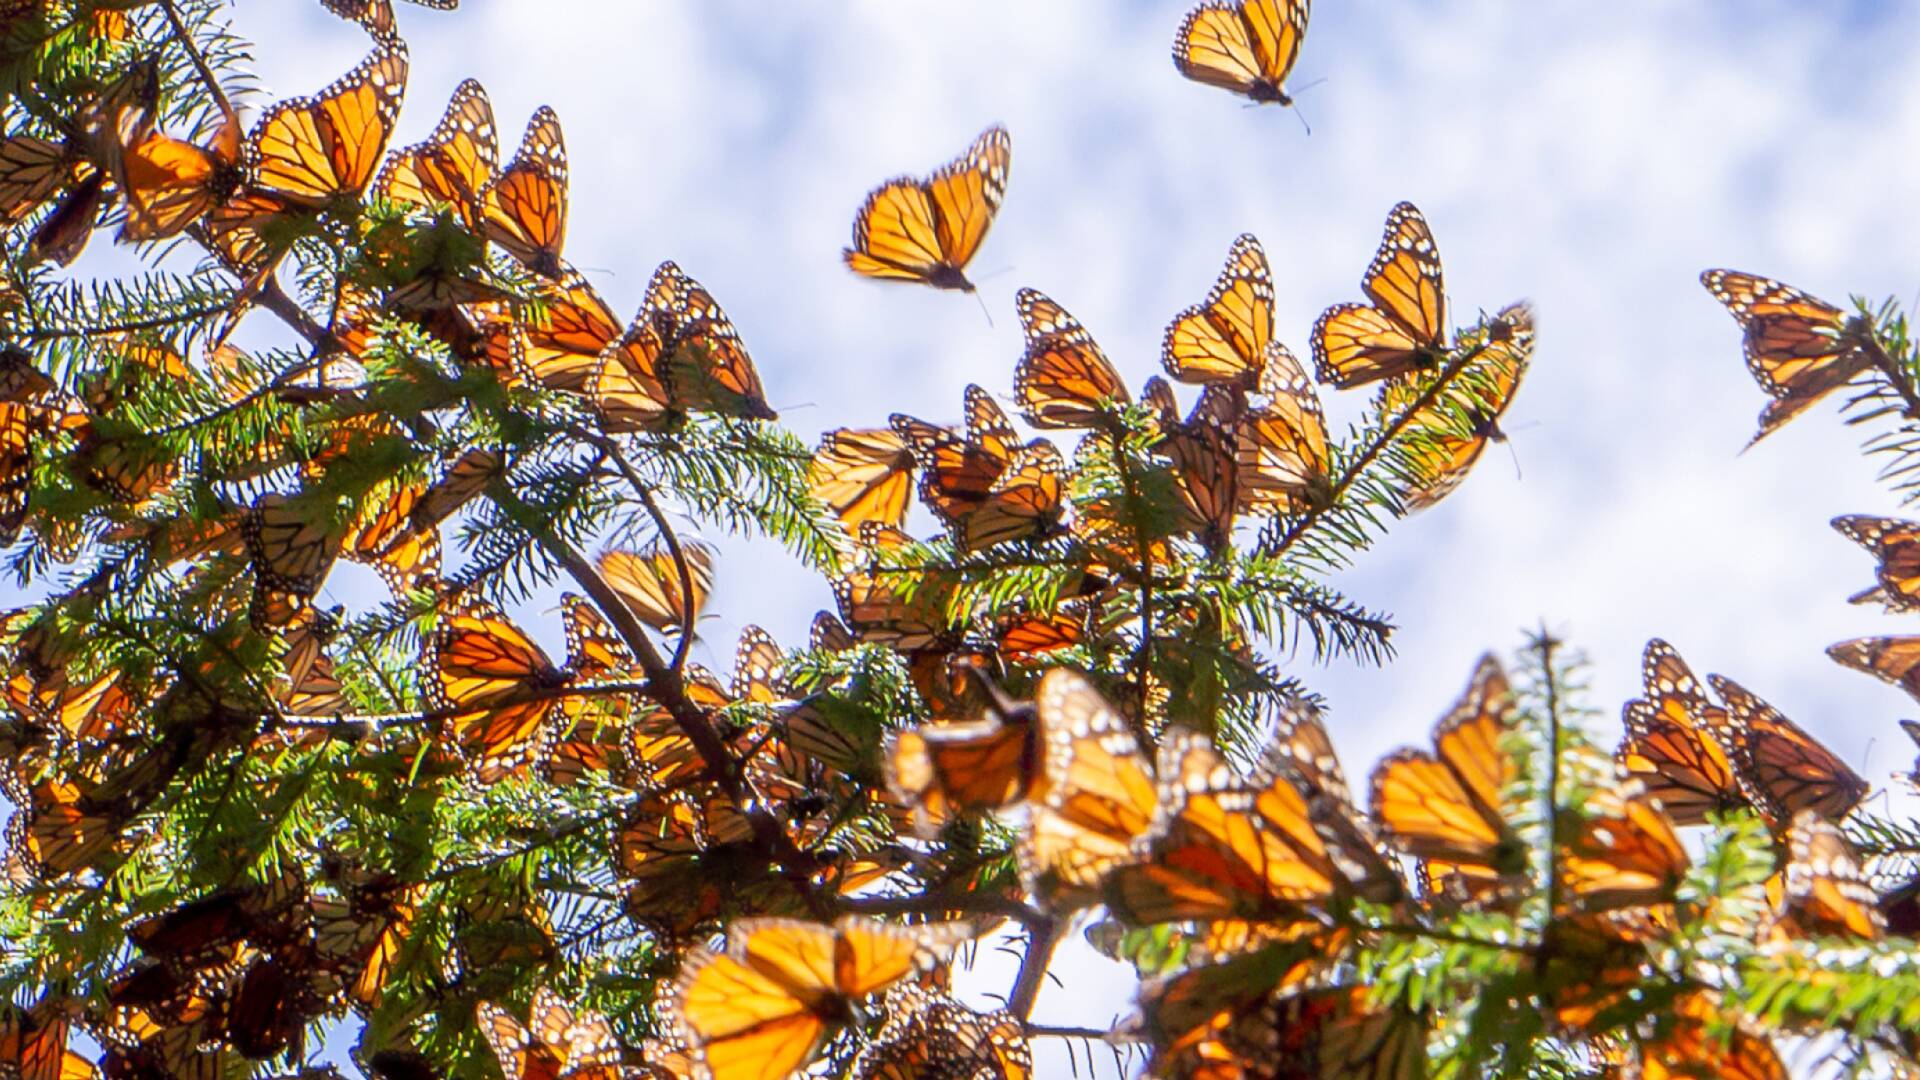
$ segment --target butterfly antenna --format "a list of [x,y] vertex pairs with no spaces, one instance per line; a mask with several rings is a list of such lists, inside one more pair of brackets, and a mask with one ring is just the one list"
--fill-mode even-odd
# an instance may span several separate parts
[[1292,110],[1301,123],[1306,134],[1310,137],[1312,134],[1312,128],[1303,111],[1296,102]]
[[969,290],[976,300],[990,328],[994,327],[994,323],[991,314],[979,292],[977,289]]
[[1503,438],[1499,440],[1505,444],[1509,452],[1515,471],[1516,480],[1523,480],[1523,474],[1520,461],[1518,457],[1517,452],[1510,438]]

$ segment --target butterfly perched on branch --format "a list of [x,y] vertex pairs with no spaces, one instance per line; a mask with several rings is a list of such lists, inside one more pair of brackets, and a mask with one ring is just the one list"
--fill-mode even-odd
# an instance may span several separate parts
[[1741,326],[1748,369],[1763,389],[1774,398],[1761,413],[1755,443],[1871,366],[1871,329],[1862,317],[1846,315],[1841,309],[1773,279],[1731,270],[1707,270],[1701,276],[1702,285],[1725,306]]
[[1448,355],[1447,301],[1439,255],[1425,218],[1413,204],[1403,201],[1390,211],[1380,245],[1361,282],[1369,304],[1338,304],[1322,313],[1312,330],[1313,354],[1319,379],[1343,389],[1436,367]]

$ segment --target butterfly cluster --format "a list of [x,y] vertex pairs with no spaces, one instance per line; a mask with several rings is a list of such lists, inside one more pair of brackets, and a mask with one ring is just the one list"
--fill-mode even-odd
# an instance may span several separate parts
[[[1543,635],[1509,662],[1486,656],[1420,747],[1398,750],[1349,787],[1309,662],[1387,659],[1394,625],[1330,578],[1388,528],[1458,491],[1501,427],[1536,348],[1529,304],[1457,316],[1428,219],[1409,202],[1392,208],[1357,295],[1288,334],[1261,241],[1235,238],[1212,286],[1168,317],[1150,378],[1046,292],[1019,288],[1009,380],[965,387],[956,418],[893,413],[804,442],[782,429],[742,335],[704,284],[662,260],[624,323],[567,255],[570,167],[558,114],[538,108],[507,156],[482,84],[461,81],[425,139],[395,148],[411,58],[388,0],[322,0],[370,51],[317,94],[272,101],[249,125],[228,99],[240,46],[210,1],[30,0],[0,7],[5,84],[33,89],[0,106],[0,362],[0,534],[31,599],[1,618],[0,1079],[213,1080],[321,1072],[327,1043],[356,1028],[355,1066],[380,1080],[778,1080],[1027,1080],[1045,1043],[1103,1041],[1157,1078],[1782,1075],[1790,1039],[1840,1030],[1862,1068],[1900,1068],[1915,1052],[1898,977],[1920,907],[1884,874],[1899,839],[1866,811],[1867,783],[1803,728],[1731,679],[1698,679],[1656,640],[1616,754],[1596,749],[1565,647]],[[960,292],[1012,188],[1012,134],[996,124],[931,174],[886,180],[855,205],[846,272]],[[1840,310],[1765,279],[1715,271],[1706,280],[1744,327],[1750,368],[1773,396],[1762,434],[1842,385],[1885,396],[1906,348],[1889,317]],[[1306,0],[1209,0],[1177,26],[1178,72],[1258,104],[1296,105]],[[719,535],[784,546],[833,598],[800,644],[744,624],[727,670],[709,669],[716,615],[760,617],[767,574]],[[1034,1018],[1075,937],[1141,976],[1129,1013],[1058,1026]],[[1920,590],[1911,523],[1855,517],[1837,523],[1881,563],[1869,600],[1903,611]],[[99,290],[72,289],[65,270],[103,228],[147,273]],[[1899,637],[1836,646],[1839,657],[1911,688],[1914,651]],[[1012,982],[981,992],[980,953],[1017,952]],[[294,346],[242,348],[270,323]]]

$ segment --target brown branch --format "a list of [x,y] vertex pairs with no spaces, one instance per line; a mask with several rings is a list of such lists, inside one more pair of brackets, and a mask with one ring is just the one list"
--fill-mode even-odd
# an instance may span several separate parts
[[1029,926],[1030,937],[1012,990],[1008,998],[1007,1009],[1024,1022],[1030,1017],[1055,952],[1068,927],[1068,922],[1047,915],[1043,920]]
[[1114,1028],[1100,1029],[1072,1026],[1023,1023],[1024,1034],[1029,1038],[1046,1037],[1068,1039],[1083,1039],[1121,1045],[1141,1043],[1149,1041],[1143,1033]]
[[1860,350],[1904,402],[1903,415],[1909,419],[1920,420],[1920,390],[1914,386],[1908,372],[1888,354],[1875,335],[1869,331],[1861,335]]
[[919,895],[892,897],[844,897],[836,899],[835,908],[845,913],[877,916],[908,915],[936,916],[956,911],[974,915],[1007,917],[1037,932],[1051,926],[1053,919],[1049,914],[1018,900],[983,894],[965,894],[924,893]]

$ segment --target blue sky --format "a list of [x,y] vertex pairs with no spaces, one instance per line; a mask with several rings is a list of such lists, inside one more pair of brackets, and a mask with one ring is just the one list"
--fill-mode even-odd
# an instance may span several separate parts
[[[1826,525],[1835,513],[1898,511],[1826,407],[1738,457],[1763,400],[1741,365],[1737,328],[1695,281],[1700,269],[1722,265],[1774,275],[1830,299],[1915,295],[1920,87],[1909,67],[1920,14],[1912,5],[1456,3],[1404,0],[1322,6],[1295,76],[1312,135],[1282,109],[1254,109],[1177,76],[1167,53],[1185,3],[671,4],[630,0],[469,0],[453,15],[398,4],[414,67],[397,144],[425,135],[462,77],[484,82],[508,143],[538,104],[555,106],[567,131],[573,176],[570,255],[623,316],[634,308],[652,266],[669,257],[710,287],[742,331],[785,423],[809,441],[827,427],[878,424],[891,410],[956,420],[967,381],[1006,395],[1021,345],[1011,297],[1020,286],[1039,287],[1079,316],[1136,389],[1153,372],[1165,321],[1203,295],[1236,233],[1256,232],[1273,260],[1281,337],[1302,356],[1316,313],[1356,292],[1388,207],[1409,198],[1427,213],[1444,259],[1458,322],[1526,296],[1538,307],[1539,352],[1508,421],[1519,466],[1497,447],[1449,502],[1404,523],[1337,582],[1357,600],[1395,613],[1401,659],[1384,670],[1298,668],[1332,703],[1336,738],[1353,774],[1393,745],[1423,737],[1484,648],[1511,648],[1540,619],[1592,655],[1595,700],[1609,715],[1635,690],[1640,645],[1667,636],[1697,668],[1730,674],[1824,738],[1876,784],[1912,759],[1893,719],[1910,711],[1897,691],[1833,666],[1821,652],[1832,640],[1904,628],[1843,598],[1870,582],[1871,562]],[[934,167],[995,121],[1013,133],[1008,202],[974,267],[992,322],[967,297],[855,280],[836,261],[862,195],[885,177]],[[750,618],[795,644],[828,588],[773,552],[723,540],[706,663],[725,668],[738,625]],[[235,8],[236,29],[261,43],[258,75],[272,96],[317,90],[365,52],[365,39],[306,0],[254,1]],[[1042,999],[1041,1017],[1092,1021],[1126,999],[1090,965]],[[1362,394],[1329,395],[1335,421],[1357,416]]]

